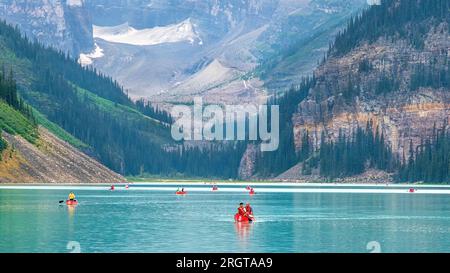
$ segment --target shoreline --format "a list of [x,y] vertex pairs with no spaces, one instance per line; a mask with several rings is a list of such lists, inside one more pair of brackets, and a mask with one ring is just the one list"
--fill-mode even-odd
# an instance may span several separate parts
[[296,182],[272,181],[268,180],[262,181],[235,181],[213,180],[188,180],[190,179],[182,180],[155,180],[147,179],[149,180],[132,181],[116,183],[92,183],[88,182],[82,183],[68,183],[64,182],[60,183],[0,183],[0,188],[3,186],[78,186],[108,186],[115,185],[119,186],[131,185],[218,185],[227,186],[225,185],[234,186],[246,186],[250,185],[267,186],[295,186],[299,187],[310,186],[319,186],[328,187],[332,186],[341,187],[372,187],[376,186],[383,187],[433,187],[450,187],[450,184],[426,183],[394,183],[390,182],[386,183],[365,182],[361,183],[337,182]]
[[14,187],[18,188],[23,187],[47,187],[51,188],[76,186],[97,187],[109,187],[113,185],[120,187],[125,185],[150,186],[207,186],[217,185],[218,186],[240,186],[244,187],[248,186],[261,187],[267,186],[272,187],[276,186],[281,187],[291,187],[306,188],[317,187],[321,188],[334,187],[342,188],[349,187],[363,188],[367,187],[392,188],[450,188],[450,184],[436,184],[414,183],[354,183],[316,182],[286,182],[264,181],[235,181],[231,182],[223,181],[212,181],[180,180],[171,180],[169,181],[147,181],[115,183],[0,183],[0,189]]
[[[275,186],[271,183],[262,185],[253,185],[257,195],[268,193],[272,194],[287,193],[304,193],[365,194],[388,194],[429,195],[445,195],[450,196],[450,185],[444,186],[435,185],[431,186],[424,185],[420,186],[403,185],[397,186],[382,186],[374,187],[366,184],[340,185],[326,185],[322,184],[310,185],[298,185],[286,184]],[[227,184],[224,185],[216,184],[220,187],[218,191],[211,191],[211,185],[194,183],[187,184],[161,183],[140,183],[128,188],[117,186],[114,192],[165,192],[174,194],[180,187],[184,187],[191,194],[199,193],[222,194],[242,194],[248,196],[248,191],[243,184],[238,183],[233,185]],[[0,185],[0,191],[17,190],[36,190],[77,191],[78,195],[83,191],[97,191],[105,192],[109,191],[109,185],[95,185],[91,184],[79,185],[70,184],[72,185],[20,185],[4,186]],[[410,188],[414,188],[413,192]]]

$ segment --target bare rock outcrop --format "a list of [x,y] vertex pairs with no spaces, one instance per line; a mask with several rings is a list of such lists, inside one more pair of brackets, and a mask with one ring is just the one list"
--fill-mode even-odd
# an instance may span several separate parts
[[249,144],[241,160],[239,168],[239,178],[244,180],[249,179],[254,175],[255,170],[256,158],[258,151],[259,146],[254,144]]
[[[309,97],[301,103],[293,117],[294,131],[296,148],[300,149],[303,134],[308,131],[314,145],[318,147],[323,132],[327,140],[335,140],[338,136],[340,130],[348,136],[357,126],[364,128],[368,121],[372,121],[374,130],[378,128],[384,135],[385,140],[398,155],[400,159],[408,153],[410,140],[416,148],[422,140],[432,136],[434,126],[439,129],[450,117],[450,91],[444,88],[421,87],[416,90],[411,90],[411,76],[418,64],[429,64],[433,62],[433,66],[445,68],[450,56],[450,38],[447,23],[443,23],[432,28],[426,36],[423,48],[417,49],[403,40],[392,40],[381,38],[374,43],[361,45],[342,57],[332,57],[315,71],[317,82]],[[350,77],[358,81],[358,86],[353,82],[352,88],[357,88],[359,95],[350,103],[345,102],[342,93],[337,93],[336,90],[348,90]],[[396,88],[392,91],[376,90],[382,78],[388,78]],[[361,71],[361,66],[364,63],[371,67],[365,71]]]
[[117,183],[126,182],[125,178],[108,169],[100,163],[76,149],[67,143],[59,139],[45,129],[39,128],[40,139],[37,145],[33,145],[21,137],[3,133],[3,137],[8,143],[8,148],[3,155],[3,159],[0,163],[0,183]]

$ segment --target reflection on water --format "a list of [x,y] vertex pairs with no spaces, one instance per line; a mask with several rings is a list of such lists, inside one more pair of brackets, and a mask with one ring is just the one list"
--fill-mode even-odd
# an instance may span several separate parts
[[[82,252],[368,252],[368,245],[377,242],[383,252],[450,252],[450,195],[432,195],[340,193],[273,193],[259,192],[251,198],[247,192],[190,192],[185,196],[176,196],[173,191],[113,191],[82,188],[76,192],[80,205],[71,207],[58,205],[58,200],[67,195],[67,190],[10,190],[0,189],[0,252],[68,252],[68,242],[79,242]],[[235,223],[233,217],[239,203],[250,201],[258,219],[253,223]]]
[[253,223],[245,222],[236,222],[235,225],[236,232],[239,245],[240,249],[248,249],[250,244],[250,241],[252,238],[251,230]]
[[72,222],[73,221],[74,213],[75,215],[76,206],[68,205],[67,207],[69,218]]

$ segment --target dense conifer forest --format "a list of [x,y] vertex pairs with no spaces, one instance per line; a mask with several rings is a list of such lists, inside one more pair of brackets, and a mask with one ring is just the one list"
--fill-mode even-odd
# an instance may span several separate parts
[[[17,91],[17,85],[14,79],[12,71],[6,72],[4,66],[0,73],[0,101],[8,106],[5,107],[10,107],[13,109],[18,111],[17,115],[22,115],[30,121],[31,126],[35,126],[36,121],[35,120],[31,109],[24,101],[20,96]],[[0,162],[2,159],[2,152],[8,147],[7,142],[3,139],[2,135],[2,131],[6,129],[10,129],[6,122],[2,119],[8,114],[2,113],[0,120]],[[4,106],[2,106],[1,111],[4,111]]]
[[256,161],[256,172],[264,177],[271,176],[282,173],[294,165],[300,160],[305,158],[306,154],[297,155],[295,150],[293,130],[292,117],[297,108],[299,103],[306,98],[309,93],[310,88],[314,86],[315,82],[315,78],[305,78],[299,86],[292,87],[289,91],[284,94],[278,96],[274,96],[268,103],[268,105],[279,105],[280,113],[280,141],[278,150],[271,152],[258,153]]
[[[329,54],[333,56],[342,56],[364,42],[372,43],[381,37],[385,37],[389,39],[406,39],[415,47],[419,49],[423,48],[426,35],[430,26],[435,26],[443,22],[450,24],[450,1],[446,0],[420,1],[416,0],[404,1],[382,0],[380,5],[374,5],[349,21],[348,25],[345,30],[341,31],[337,36]],[[409,29],[404,29],[407,24]]]
[[446,123],[440,128],[438,129],[434,126],[433,135],[430,139],[423,140],[421,144],[414,150],[411,142],[408,157],[403,159],[404,162],[401,166],[398,173],[398,180],[403,182],[420,181],[433,183],[440,182],[450,182],[450,132]]

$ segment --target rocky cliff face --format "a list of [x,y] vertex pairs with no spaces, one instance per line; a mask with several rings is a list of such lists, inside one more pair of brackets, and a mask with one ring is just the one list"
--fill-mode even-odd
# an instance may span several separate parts
[[[374,128],[378,127],[385,136],[387,142],[401,158],[408,155],[409,143],[412,139],[414,146],[419,145],[421,140],[431,136],[434,126],[439,129],[445,121],[450,118],[450,97],[449,90],[444,88],[435,89],[430,87],[422,87],[417,90],[411,90],[411,77],[417,64],[427,64],[432,63],[444,70],[449,60],[450,37],[447,23],[443,23],[428,32],[423,49],[417,49],[403,40],[392,41],[381,38],[375,43],[360,46],[344,56],[339,58],[332,58],[318,68],[315,74],[317,78],[317,84],[308,99],[302,102],[293,118],[296,148],[300,147],[303,133],[308,130],[316,147],[320,142],[320,138],[323,131],[328,140],[336,140],[340,129],[348,135],[358,126],[364,128],[369,120],[373,120]],[[358,75],[360,93],[353,104],[346,104],[342,94],[336,94],[333,90],[343,90],[347,88],[349,75]],[[395,80],[396,90],[382,94],[377,94],[376,88],[384,77]],[[361,63],[370,64],[370,69],[365,72],[361,71]]]
[[73,56],[77,56],[82,52],[90,52],[93,48],[92,25],[90,14],[85,7],[83,0],[36,0],[32,1],[20,0],[2,0],[0,3],[0,17],[10,23],[18,26],[28,37],[35,38],[46,45],[68,52]]
[[244,180],[252,178],[254,174],[255,165],[256,157],[257,151],[258,153],[259,146],[253,144],[249,144],[241,160],[239,168],[239,172],[238,176],[240,179],[244,179]]

